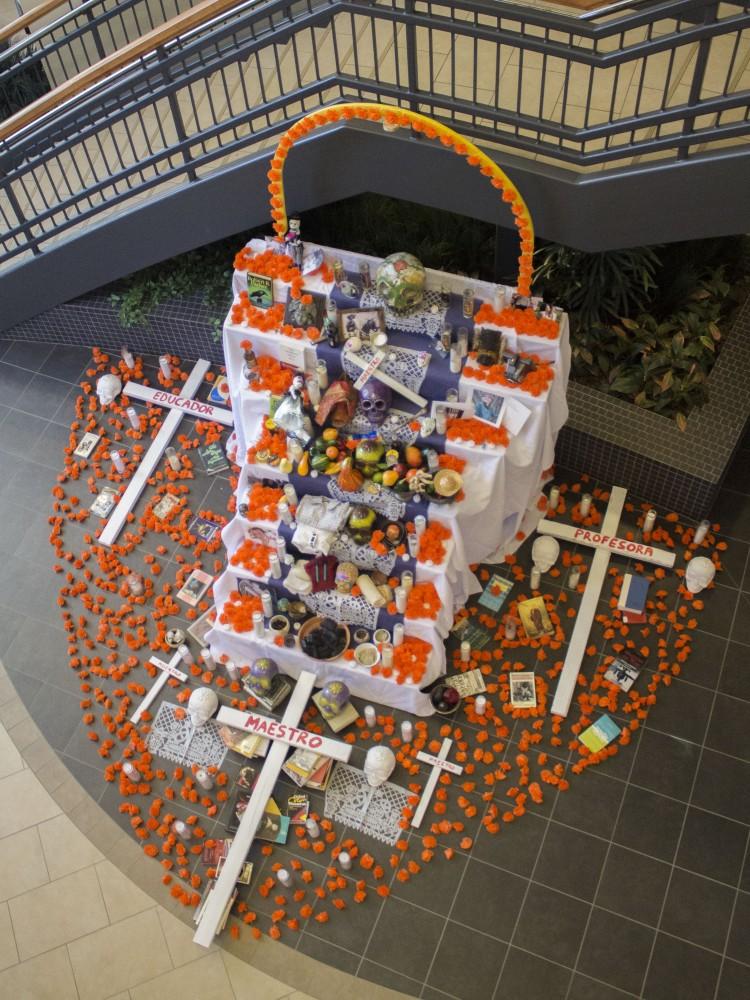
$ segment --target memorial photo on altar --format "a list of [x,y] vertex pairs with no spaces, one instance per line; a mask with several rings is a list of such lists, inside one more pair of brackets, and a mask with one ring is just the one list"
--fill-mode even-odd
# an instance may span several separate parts
[[385,330],[385,324],[383,310],[379,308],[355,308],[341,310],[339,314],[340,333],[343,339],[347,339],[351,337],[358,337],[362,340],[368,340],[372,335]]
[[273,285],[273,279],[268,276],[247,272],[247,288],[248,298],[251,304],[257,308],[268,309],[274,304]]
[[535,676],[533,672],[512,672],[509,674],[510,690],[510,697],[511,705],[515,708],[535,708],[537,703],[535,684]]
[[303,289],[299,299],[293,298],[290,293],[286,303],[284,319],[284,323],[305,330],[312,327],[322,329],[326,306],[326,297],[321,294]]
[[473,389],[471,397],[471,402],[475,418],[496,427],[500,427],[505,400],[503,396],[481,389]]
[[536,639],[543,635],[553,633],[555,629],[547,611],[544,599],[540,596],[519,603],[517,610],[528,639]]

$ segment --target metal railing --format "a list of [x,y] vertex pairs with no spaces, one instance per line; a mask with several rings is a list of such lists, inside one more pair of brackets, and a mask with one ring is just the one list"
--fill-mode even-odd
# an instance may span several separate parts
[[15,24],[22,25],[34,12],[0,30],[0,93],[6,88],[12,88],[17,80],[31,73],[42,71],[52,89],[70,78],[192,6],[192,0],[87,0],[79,5],[69,0],[49,14],[50,22],[43,25],[31,24],[18,31]]
[[750,128],[750,1],[667,0],[657,4],[638,2],[578,18],[546,10],[472,0],[263,0],[244,4],[148,52],[131,64],[44,116],[0,138],[0,263],[41,250],[73,229],[178,184],[191,183],[240,158],[265,155],[279,134],[303,113],[344,100],[378,101],[411,108],[446,122],[487,148],[578,171],[617,169],[626,164],[705,158],[726,147],[746,143]]

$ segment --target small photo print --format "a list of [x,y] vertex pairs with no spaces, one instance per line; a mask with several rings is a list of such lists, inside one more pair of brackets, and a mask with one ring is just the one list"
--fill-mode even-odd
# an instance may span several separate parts
[[286,324],[306,330],[311,327],[322,329],[326,306],[326,296],[320,293],[303,290],[299,299],[295,299],[289,296],[286,303],[284,320]]
[[359,309],[342,309],[339,314],[340,333],[343,339],[357,336],[361,339],[367,340],[374,334],[384,331],[385,325],[383,310],[379,308]]
[[91,512],[101,518],[107,518],[115,506],[117,494],[115,490],[109,487],[104,487],[93,502],[90,508]]
[[638,677],[646,661],[644,657],[631,650],[625,650],[612,661],[604,675],[604,679],[619,686],[621,690],[625,692],[629,691]]
[[75,456],[86,459],[91,455],[101,438],[101,435],[88,432],[84,434],[74,452]]
[[273,284],[273,279],[267,276],[247,272],[247,291],[249,300],[251,304],[258,308],[266,309],[271,307],[274,303]]
[[535,639],[543,635],[553,633],[555,629],[547,611],[544,599],[540,596],[518,603],[518,612],[528,639]]
[[210,542],[216,533],[220,530],[221,526],[219,523],[197,515],[190,524],[188,530],[190,534],[206,542]]
[[153,513],[157,518],[162,519],[166,518],[169,514],[179,506],[181,501],[174,494],[167,493],[157,502],[153,508]]
[[197,569],[192,572],[176,595],[178,599],[183,601],[192,607],[196,606],[206,591],[213,581],[213,577],[209,574]]
[[510,697],[511,705],[515,708],[532,708],[536,707],[537,703],[535,683],[535,676],[533,672],[512,672],[509,674],[510,690]]
[[[236,879],[237,884],[249,885],[251,881],[253,870],[253,862],[244,862],[237,880]],[[218,878],[225,862],[226,858],[222,856],[216,865],[215,878]]]
[[478,604],[483,606],[494,612],[498,612],[502,606],[513,587],[513,582],[497,574],[493,574],[491,578],[487,584],[483,593],[478,600]]
[[207,634],[213,628],[216,618],[216,607],[211,607],[202,615],[196,620],[189,625],[187,630],[194,640],[204,646]]
[[213,383],[207,397],[208,402],[218,405],[228,405],[230,393],[227,377],[222,375],[217,377]]
[[472,393],[471,400],[475,418],[492,425],[492,426],[499,427],[501,423],[504,404],[504,397],[492,392],[487,391],[483,389],[474,389]]

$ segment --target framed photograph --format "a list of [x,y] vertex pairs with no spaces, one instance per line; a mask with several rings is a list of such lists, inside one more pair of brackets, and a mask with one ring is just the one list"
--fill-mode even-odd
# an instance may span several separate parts
[[430,414],[432,419],[436,419],[436,408],[441,406],[445,408],[447,415],[451,417],[464,417],[472,415],[472,404],[469,400],[464,402],[435,400],[431,404],[431,409]]
[[536,708],[537,702],[535,684],[535,676],[533,672],[512,672],[509,674],[510,690],[510,699],[511,705],[515,708]]
[[202,615],[188,626],[187,631],[198,644],[205,645],[205,639],[208,632],[213,628],[216,618],[216,607],[211,607]]
[[213,577],[209,574],[201,570],[197,569],[192,572],[176,595],[178,599],[183,601],[192,607],[196,606],[206,591],[213,581]]
[[604,679],[619,686],[625,692],[629,691],[635,681],[638,677],[646,661],[644,657],[632,650],[624,650],[609,666],[604,675]]
[[379,308],[352,308],[339,310],[339,322],[341,337],[345,340],[351,337],[358,337],[363,340],[368,340],[373,334],[385,331],[385,323],[383,310]]
[[547,611],[543,597],[540,596],[518,603],[518,612],[524,629],[529,639],[535,639],[545,634],[554,633],[554,626]]
[[252,305],[258,308],[266,309],[270,307],[274,304],[273,284],[273,279],[268,276],[247,272],[247,291],[249,300]]
[[483,389],[473,389],[470,400],[473,408],[473,414],[475,418],[496,427],[501,426],[505,398],[493,392]]
[[75,456],[85,459],[89,457],[94,450],[97,444],[101,440],[101,435],[88,432],[84,434],[74,452]]
[[[321,330],[326,313],[326,296],[320,293],[303,289],[300,299],[294,299],[289,295],[285,308],[284,323],[305,330],[311,327]],[[303,301],[309,298],[309,302]]]

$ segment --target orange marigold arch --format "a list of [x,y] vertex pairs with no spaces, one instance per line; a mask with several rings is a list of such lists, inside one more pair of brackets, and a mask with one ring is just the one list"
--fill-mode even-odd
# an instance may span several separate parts
[[520,239],[518,290],[521,295],[530,296],[533,265],[534,237],[533,223],[526,203],[513,183],[495,162],[472,142],[445,125],[417,112],[369,102],[356,102],[339,104],[322,110],[309,113],[288,129],[280,138],[268,172],[271,212],[274,230],[278,236],[283,236],[288,229],[283,179],[283,169],[286,158],[295,142],[316,128],[339,121],[357,118],[381,122],[393,128],[409,127],[431,139],[437,140],[465,159],[469,165],[479,170],[501,194],[502,200],[509,204]]

